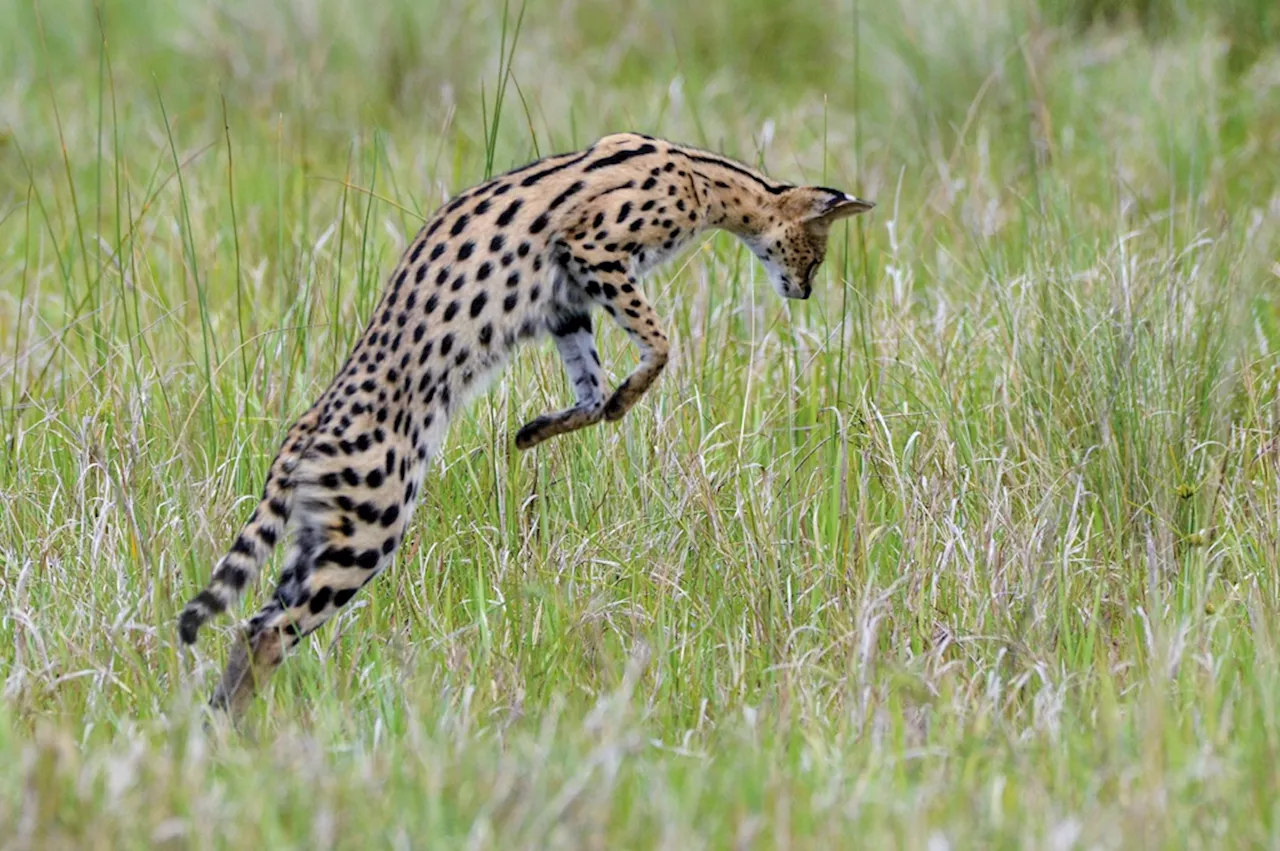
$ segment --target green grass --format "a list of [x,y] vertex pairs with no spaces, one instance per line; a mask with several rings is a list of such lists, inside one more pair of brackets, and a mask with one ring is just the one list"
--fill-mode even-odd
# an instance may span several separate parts
[[[339,0],[173,4],[144,0],[0,2],[0,387],[0,848],[210,847],[1005,848],[1259,847],[1280,844],[1280,227],[1280,51],[1264,41],[1246,68],[1232,61],[1233,24],[1188,0],[1153,39],[1134,19],[1074,27],[1049,0],[1036,12],[1019,0],[642,2],[531,0],[524,11],[462,0],[368,4]],[[232,635],[226,618],[191,655],[179,650],[174,621],[248,512],[283,433],[343,360],[406,238],[441,200],[485,175],[623,128],[662,134],[758,162],[779,179],[843,186],[880,204],[835,237],[820,292],[808,303],[781,303],[744,247],[716,236],[646,285],[674,338],[674,361],[629,418],[516,454],[514,428],[569,397],[550,346],[528,349],[452,429],[396,566],[284,666],[238,735],[205,735],[200,712]],[[635,362],[620,332],[598,333],[614,381]]]

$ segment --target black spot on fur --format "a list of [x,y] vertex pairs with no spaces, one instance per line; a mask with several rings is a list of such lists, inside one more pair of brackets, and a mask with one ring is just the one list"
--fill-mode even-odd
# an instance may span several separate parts
[[322,565],[326,563],[333,563],[340,567],[350,567],[354,565],[355,561],[355,553],[352,547],[328,547],[316,557],[316,565]]
[[330,601],[332,594],[332,589],[328,586],[322,586],[311,599],[309,603],[310,611],[314,614],[318,614],[324,610]]
[[590,333],[592,329],[591,318],[586,312],[567,315],[550,327],[550,333],[554,336],[559,337],[583,331]]
[[657,148],[648,142],[634,149],[625,149],[603,158],[596,160],[584,167],[584,172],[588,172],[620,163],[633,158],[655,153]]
[[584,181],[576,181],[556,196],[549,205],[548,209],[552,211],[563,205],[568,199],[582,190],[585,186]]
[[565,161],[541,170],[527,176],[521,180],[521,186],[527,187],[534,185],[542,179],[550,175],[561,171],[574,165],[583,160],[589,155],[590,151],[586,151],[570,158]]
[[516,198],[496,219],[496,224],[500,227],[505,227],[509,225],[523,204],[523,199]]

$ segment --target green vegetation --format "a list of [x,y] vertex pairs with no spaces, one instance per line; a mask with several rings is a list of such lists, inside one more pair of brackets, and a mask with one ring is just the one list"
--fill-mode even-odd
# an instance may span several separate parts
[[[162,3],[157,0],[0,0],[0,659],[0,848],[655,847],[1250,847],[1280,843],[1280,156],[1280,23],[1267,0],[1139,2],[1125,15],[1016,0],[733,0],[531,0],[525,9],[469,0]],[[821,292],[804,304],[776,299],[744,247],[716,236],[647,285],[676,346],[666,376],[629,418],[516,454],[515,427],[570,396],[550,345],[527,351],[453,429],[397,565],[281,670],[240,735],[204,734],[200,710],[229,644],[229,618],[183,654],[173,622],[249,510],[280,437],[343,360],[406,238],[443,198],[495,171],[623,128],[658,133],[758,162],[778,178],[846,187],[880,204],[836,235]],[[611,326],[598,333],[615,380],[635,357]]]

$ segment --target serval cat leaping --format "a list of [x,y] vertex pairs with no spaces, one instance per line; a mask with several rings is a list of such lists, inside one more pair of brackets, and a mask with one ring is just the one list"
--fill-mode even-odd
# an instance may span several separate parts
[[[517,344],[550,332],[575,391],[574,406],[539,416],[519,430],[514,441],[521,450],[603,420],[618,421],[651,386],[668,360],[669,340],[636,281],[709,228],[736,234],[762,262],[775,289],[783,298],[808,298],[833,221],[871,209],[873,204],[832,188],[781,184],[745,165],[716,154],[635,133],[606,136],[584,151],[548,157],[461,192],[430,217],[397,266],[372,318],[336,379],[291,428],[269,470],[262,499],[203,589],[180,614],[180,639],[191,645],[205,621],[226,609],[256,575],[285,531],[293,532],[286,563],[273,596],[248,622],[210,703],[238,714],[288,650],[328,620],[391,561],[409,522],[428,460],[442,443],[449,418],[497,371]],[[642,355],[638,366],[611,394],[605,391],[590,318],[599,306],[633,338]]]

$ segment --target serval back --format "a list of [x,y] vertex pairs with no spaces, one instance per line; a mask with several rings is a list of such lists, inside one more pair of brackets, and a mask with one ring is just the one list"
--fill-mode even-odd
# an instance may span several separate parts
[[[776,291],[786,298],[808,298],[833,221],[871,209],[872,204],[835,189],[781,184],[742,163],[708,152],[635,133],[605,136],[584,151],[548,157],[462,192],[436,211],[407,248],[362,336],[332,383],[290,430],[268,473],[262,498],[205,588],[186,606],[178,622],[181,639],[191,645],[204,622],[225,610],[257,575],[276,543],[291,533],[284,569],[271,599],[247,622],[211,703],[238,713],[288,649],[329,619],[390,562],[409,524],[428,460],[438,450],[452,415],[488,382],[520,342],[551,334],[575,392],[574,405],[538,417],[517,431],[515,443],[526,450],[554,436],[624,416],[653,383],[668,359],[669,341],[637,278],[670,258],[706,229],[726,229],[742,239],[761,260]],[[590,317],[597,306],[615,320],[639,347],[638,368],[610,393],[605,389]]]

